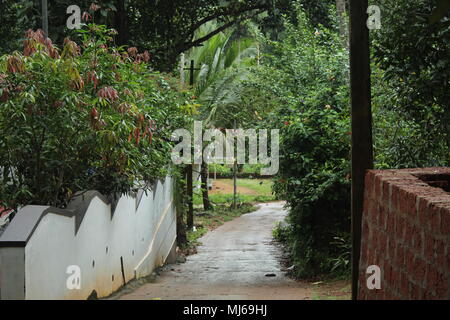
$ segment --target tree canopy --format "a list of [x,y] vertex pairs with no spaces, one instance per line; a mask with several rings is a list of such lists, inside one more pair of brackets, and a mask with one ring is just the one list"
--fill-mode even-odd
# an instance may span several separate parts
[[[77,2],[82,12],[89,12],[95,23],[104,24],[117,30],[118,34],[115,39],[116,44],[135,46],[142,50],[149,50],[152,55],[152,60],[156,69],[164,71],[171,71],[176,64],[179,54],[203,43],[222,31],[247,19],[253,19],[261,26],[262,31],[276,35],[283,26],[282,16],[286,15],[292,19],[296,18],[292,9],[293,1],[285,0],[180,0],[165,1],[153,0],[107,0],[103,1],[81,0]],[[20,39],[24,38],[25,31],[29,29],[36,29],[41,27],[41,14],[40,1],[22,0],[17,1],[5,0],[0,3],[0,9],[2,20],[0,31],[3,41],[0,45],[0,53],[5,53],[20,48]],[[55,43],[61,45],[64,38],[68,35],[76,35],[73,31],[67,30],[66,21],[69,16],[66,12],[67,8],[74,1],[64,0],[49,1],[49,35]],[[331,25],[328,13],[329,6],[333,4],[334,0],[319,1],[309,0],[303,0],[302,3],[311,20],[315,24]],[[201,26],[212,21],[217,21],[217,28],[199,38],[195,37],[196,32]],[[98,6],[92,7],[92,2]]]

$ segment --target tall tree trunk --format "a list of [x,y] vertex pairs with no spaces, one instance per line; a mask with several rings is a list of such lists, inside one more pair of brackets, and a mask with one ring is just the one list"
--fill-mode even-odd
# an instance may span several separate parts
[[[233,209],[236,209],[237,207],[237,155],[235,154],[233,154],[234,159],[233,170],[233,206],[232,204]],[[236,131],[237,126],[236,124],[236,120],[234,120],[234,130]]]
[[339,25],[339,33],[341,40],[343,44],[346,48],[349,48],[349,42],[348,44],[349,39],[348,34],[348,24],[346,18],[346,0],[336,0],[336,6]]
[[186,189],[188,210],[187,219],[187,225],[188,229],[192,229],[194,225],[193,204],[193,168],[192,164],[188,164],[186,167],[186,185],[187,183]]
[[129,39],[128,18],[126,11],[125,4],[125,0],[117,0],[116,3],[116,7],[117,9],[115,17],[115,27],[118,32],[118,34],[116,38],[116,43],[119,45],[124,45],[128,44],[129,40]]
[[201,167],[201,183],[203,202],[203,206],[205,211],[211,209],[211,205],[209,200],[208,187],[208,164],[204,161],[203,160]]
[[233,167],[233,209],[236,209],[237,207],[237,161],[235,160]]
[[177,244],[180,246],[182,246],[187,243],[186,228],[185,224],[183,220],[184,213],[183,210],[177,210],[176,224],[177,232]]
[[186,199],[186,184],[182,183],[182,179],[175,179],[173,189],[174,187],[174,202],[176,210],[176,220],[177,242],[177,246],[184,246],[187,242],[186,230],[186,226],[184,222],[184,217],[186,209],[185,203]]

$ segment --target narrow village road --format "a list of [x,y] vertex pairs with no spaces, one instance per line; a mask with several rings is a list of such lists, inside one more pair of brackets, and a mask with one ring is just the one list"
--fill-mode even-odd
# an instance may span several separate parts
[[130,293],[121,296],[120,299],[142,299],[146,300],[157,299],[169,300],[202,299],[224,300],[229,299],[243,300],[280,299],[286,300],[311,299],[313,293],[310,284],[295,281],[285,276],[277,256],[281,254],[280,249],[272,244],[272,230],[277,222],[282,221],[287,213],[283,208],[283,202],[260,204],[260,209],[229,222],[210,232],[200,239],[202,245],[198,247],[198,253],[187,257],[186,263],[172,265],[158,277],[154,283],[147,283]]

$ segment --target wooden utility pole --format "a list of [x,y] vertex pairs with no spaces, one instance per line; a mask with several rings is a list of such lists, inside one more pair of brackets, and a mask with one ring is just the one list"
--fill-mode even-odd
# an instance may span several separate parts
[[371,103],[370,62],[369,30],[366,25],[367,19],[368,0],[350,0],[350,67],[351,89],[352,157],[352,167],[351,171],[352,183],[351,209],[352,223],[352,299],[356,301],[358,292],[359,265],[361,240],[361,229],[364,194],[364,180],[366,171],[373,168],[372,120]]
[[42,9],[42,25],[44,33],[45,38],[49,37],[48,36],[48,4],[47,0],[42,0],[41,3]]

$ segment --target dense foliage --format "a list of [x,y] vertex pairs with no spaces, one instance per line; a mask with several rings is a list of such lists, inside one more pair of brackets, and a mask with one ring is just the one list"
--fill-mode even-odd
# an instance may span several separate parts
[[[259,94],[251,94],[247,100],[277,110],[268,116],[279,123],[284,122],[282,133],[282,154],[280,178],[275,185],[275,190],[284,196],[290,206],[289,225],[276,233],[290,245],[299,276],[308,276],[331,272],[346,273],[349,269],[349,162],[349,123],[347,89],[347,54],[339,45],[334,33],[337,27],[328,31],[318,28],[314,31],[299,18],[299,23],[295,28],[287,27],[287,37],[268,47],[269,58],[252,85]],[[382,7],[382,29],[371,32],[373,49],[372,79],[375,157],[377,168],[388,168],[442,166],[450,164],[449,125],[449,45],[450,23],[447,10],[439,9],[443,1],[438,1],[438,10],[435,1],[426,0],[406,1],[387,0],[373,3]],[[328,35],[329,42],[324,41],[322,34]]]
[[[49,34],[58,45],[70,31],[66,27],[66,21],[69,16],[66,12],[68,6],[75,4],[79,6],[82,12],[87,12],[94,21],[116,29],[118,33],[115,38],[117,44],[135,46],[141,49],[146,48],[153,57],[152,63],[159,70],[171,71],[177,62],[179,54],[209,39],[213,36],[233,25],[250,17],[254,17],[270,8],[277,1],[267,0],[254,0],[248,1],[232,0],[224,2],[217,0],[192,0],[158,1],[138,0],[140,1],[116,0],[99,1],[83,0],[74,3],[68,0],[48,1],[49,17]],[[17,35],[22,36],[23,32],[29,28],[41,28],[41,15],[40,1],[23,0],[17,1],[6,0],[0,7],[2,15],[9,24],[2,23],[0,27],[0,34],[6,34],[7,48],[11,47],[10,43],[17,47]],[[216,28],[200,39],[194,37],[198,28],[204,24],[214,20],[221,22]],[[18,32],[11,36],[7,35],[11,26]],[[2,43],[0,50],[4,47]]]
[[350,194],[349,165],[350,137],[349,133],[348,56],[345,49],[341,46],[337,33],[325,28],[315,29],[310,24],[304,11],[297,9],[297,24],[286,23],[286,31],[282,40],[276,42],[268,41],[265,48],[266,54],[260,67],[254,68],[252,75],[245,83],[244,96],[243,100],[250,104],[258,104],[265,112],[262,118],[267,119],[264,124],[267,128],[280,128],[280,171],[275,181],[274,189],[278,196],[286,200],[289,208],[289,228],[286,236],[296,265],[297,275],[304,277],[312,276],[329,271],[333,267],[330,259],[341,255],[339,249],[331,244],[335,237],[348,234],[350,226],[349,213]]
[[[290,247],[298,276],[308,277],[331,272],[346,274],[349,270],[350,190],[350,116],[346,0],[254,0],[250,1],[234,0],[135,1],[115,0],[95,2],[83,0],[78,3],[87,12],[84,22],[98,22],[116,28],[119,33],[91,24],[79,34],[65,29],[67,0],[50,2],[50,33],[63,50],[44,40],[40,32],[28,32],[24,53],[16,52],[0,57],[0,131],[9,133],[0,137],[1,166],[0,196],[5,206],[13,208],[30,203],[64,206],[78,190],[95,189],[107,194],[130,192],[142,181],[145,189],[151,181],[165,175],[169,169],[170,132],[176,128],[189,128],[193,113],[200,106],[195,117],[219,128],[232,128],[236,120],[238,127],[249,128],[280,129],[280,170],[274,181],[274,190],[279,198],[285,199],[289,208],[288,225],[274,232]],[[450,24],[447,0],[380,0],[370,2],[381,7],[382,29],[370,31],[372,46],[372,76],[375,164],[377,168],[391,168],[450,165],[450,111],[449,68]],[[9,53],[20,47],[23,30],[40,25],[38,2],[5,0],[0,3],[2,16],[0,53]],[[194,95],[198,98],[193,102],[189,94],[177,92],[178,84],[168,76],[150,70],[175,70],[180,52],[196,62]],[[183,200],[182,181],[177,181],[180,204]],[[65,39],[68,33],[82,45]],[[124,51],[122,43],[135,46]]]
[[448,6],[440,20],[433,23],[431,17],[437,2],[433,0],[382,0],[375,3],[382,8],[382,28],[372,33],[373,38],[374,76],[373,80],[375,120],[375,138],[378,167],[407,167],[448,165],[450,161],[450,74],[449,70],[450,34],[450,24]]
[[[104,24],[111,28],[115,28],[119,32],[115,37],[116,44],[135,46],[142,50],[147,49],[153,57],[152,64],[158,70],[171,71],[176,66],[179,54],[208,40],[219,33],[249,18],[253,19],[260,26],[262,30],[276,37],[282,26],[282,15],[288,15],[295,19],[292,8],[295,1],[287,0],[230,0],[226,1],[218,0],[179,0],[163,1],[135,0],[79,0],[75,2],[68,0],[53,0],[48,2],[49,18],[49,35],[56,44],[62,44],[64,38],[72,32],[66,28],[66,21],[69,16],[66,12],[68,6],[75,4],[79,6],[82,12],[87,11],[96,24]],[[9,53],[11,48],[18,49],[24,32],[30,28],[35,29],[41,27],[41,1],[23,0],[1,0],[0,5],[1,19],[0,34],[2,41],[0,45],[0,53]],[[335,0],[301,0],[308,14],[315,23],[329,24],[329,19],[327,13],[329,6],[333,4]],[[217,27],[201,37],[195,36],[198,28],[212,21],[218,22]]]
[[49,39],[45,40],[41,32],[28,31],[23,53],[17,52],[0,57],[0,131],[1,169],[0,195],[3,207],[14,208],[28,204],[41,204],[63,206],[79,191],[95,189],[107,195],[124,194],[140,186],[147,190],[151,182],[166,175],[170,167],[171,131],[185,126],[193,107],[190,95],[177,92],[178,83],[168,76],[150,71],[147,64],[149,57],[148,52],[138,53],[136,48],[123,49],[110,46],[113,31],[93,24],[82,30],[83,40],[81,47],[67,38],[61,51],[54,46]]

